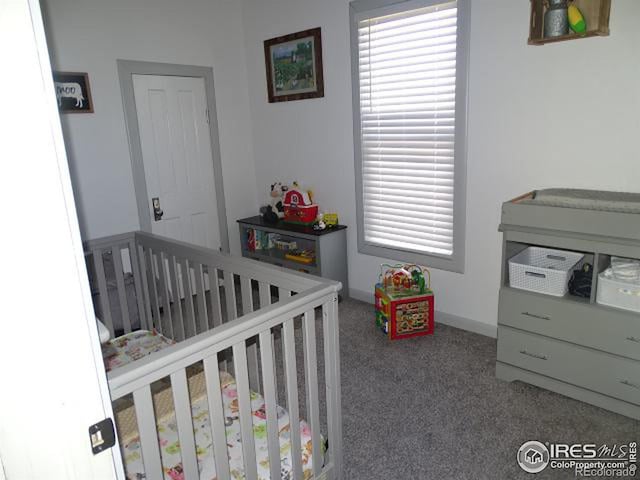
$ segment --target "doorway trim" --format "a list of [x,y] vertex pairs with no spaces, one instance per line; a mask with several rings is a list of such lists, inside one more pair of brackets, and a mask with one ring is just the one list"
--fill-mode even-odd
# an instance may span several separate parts
[[139,61],[117,59],[117,65],[125,117],[125,123],[128,137],[135,194],[141,230],[151,232],[151,222],[148,203],[149,199],[146,182],[133,85],[133,74],[190,77],[200,78],[204,80],[209,118],[209,125],[216,197],[220,236],[221,251],[228,253],[230,250],[224,191],[216,109],[213,69],[209,67]]

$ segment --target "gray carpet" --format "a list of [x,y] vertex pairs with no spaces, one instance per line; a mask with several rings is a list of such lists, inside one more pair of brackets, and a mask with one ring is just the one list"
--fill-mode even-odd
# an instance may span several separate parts
[[573,473],[559,474],[548,469],[537,475],[525,474],[515,462],[518,447],[527,440],[572,443],[584,442],[617,444],[640,440],[640,422],[520,382],[506,383],[495,378],[496,340],[437,323],[434,336],[391,342],[374,327],[373,306],[353,300],[344,300],[339,307],[340,318],[344,455],[344,478],[348,480],[473,479],[574,478]]

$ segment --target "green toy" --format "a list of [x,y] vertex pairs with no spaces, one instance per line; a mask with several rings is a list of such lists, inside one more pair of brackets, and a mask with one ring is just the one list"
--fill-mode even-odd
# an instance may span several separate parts
[[[403,264],[393,265],[381,264],[380,282],[384,289],[388,289],[394,292],[398,295],[402,292],[412,295],[416,293],[425,294],[430,287],[430,272],[426,268],[411,264]],[[425,278],[425,272],[428,276],[428,284]],[[386,266],[387,270],[383,271]]]
[[420,294],[424,294],[426,290],[425,279],[425,278],[422,272],[419,268],[416,268],[411,271],[412,279],[414,283],[418,288],[418,290]]
[[586,23],[584,17],[578,8],[574,5],[570,5],[568,8],[568,17],[569,25],[572,30],[577,33],[582,33],[586,32]]

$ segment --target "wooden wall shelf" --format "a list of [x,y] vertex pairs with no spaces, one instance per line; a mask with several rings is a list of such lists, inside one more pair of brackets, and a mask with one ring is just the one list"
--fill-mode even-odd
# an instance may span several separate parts
[[587,27],[587,31],[579,34],[572,32],[566,35],[555,37],[544,37],[544,14],[546,10],[545,0],[531,0],[530,29],[528,43],[531,45],[539,45],[583,38],[598,36],[609,36],[609,21],[611,4],[611,0],[573,0],[568,3],[573,4],[583,13]]

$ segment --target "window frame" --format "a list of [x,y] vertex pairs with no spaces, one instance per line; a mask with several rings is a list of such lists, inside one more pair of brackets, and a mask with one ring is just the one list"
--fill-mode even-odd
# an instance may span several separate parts
[[355,0],[349,3],[352,83],[355,178],[356,184],[357,243],[359,253],[432,267],[464,274],[465,259],[466,193],[468,84],[470,23],[470,13],[471,5],[469,0],[457,0],[456,77],[455,132],[454,145],[454,191],[453,214],[453,253],[449,255],[424,253],[373,244],[365,241],[364,222],[362,153],[359,65],[358,34],[358,22],[365,16],[375,17],[449,2],[444,0]]

